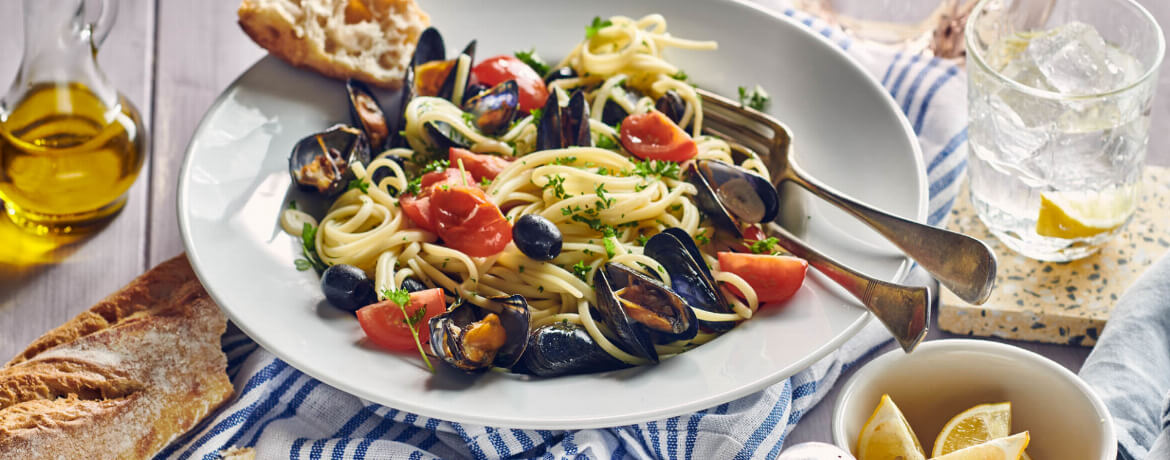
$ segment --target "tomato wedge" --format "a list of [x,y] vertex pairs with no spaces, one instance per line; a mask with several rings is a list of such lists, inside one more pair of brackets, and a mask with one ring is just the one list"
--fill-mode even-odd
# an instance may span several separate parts
[[529,112],[533,109],[543,107],[548,97],[548,90],[540,75],[529,66],[513,56],[499,55],[488,59],[473,67],[472,74],[476,83],[491,87],[508,80],[515,80],[519,88],[520,97],[519,110]]
[[419,195],[404,194],[399,197],[399,204],[406,215],[419,228],[435,233],[436,229],[430,202],[430,196],[435,188],[444,185],[449,185],[463,184],[465,180],[469,185],[477,182],[468,174],[461,174],[461,170],[454,168],[449,168],[443,171],[435,171],[423,175],[421,179],[421,187]]
[[[363,307],[356,312],[360,326],[370,341],[383,348],[394,351],[407,352],[416,352],[417,348],[400,306],[388,299],[380,302]],[[421,343],[425,345],[429,342],[429,322],[431,318],[446,311],[445,295],[440,287],[416,292],[410,294],[410,301],[406,307],[407,312],[413,314],[420,308],[426,308],[422,318],[416,325]]]
[[[720,270],[732,273],[742,278],[756,291],[762,309],[768,303],[781,302],[788,299],[797,292],[804,280],[808,264],[805,260],[796,257],[764,254],[750,254],[730,252],[718,252]],[[733,286],[728,285],[729,290],[742,298],[743,294]]]
[[437,233],[447,246],[475,257],[486,257],[500,252],[512,239],[511,225],[505,218],[498,207],[488,199],[485,193],[479,188],[460,185],[434,188],[431,196],[432,216],[435,222]]
[[485,178],[491,180],[495,178],[502,170],[511,165],[512,161],[511,159],[495,155],[477,154],[461,148],[451,147],[449,151],[449,165],[453,168],[457,168],[461,159],[463,167],[478,182]]
[[633,155],[645,160],[661,160],[679,162],[690,160],[698,154],[697,146],[690,136],[665,115],[657,110],[653,110],[649,112],[629,115],[621,122],[620,133],[622,146]]

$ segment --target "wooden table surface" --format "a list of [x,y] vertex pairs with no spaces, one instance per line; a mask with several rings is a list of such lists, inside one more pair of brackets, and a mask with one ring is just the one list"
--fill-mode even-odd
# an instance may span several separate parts
[[[6,219],[0,217],[0,358],[9,358],[38,336],[77,314],[150,267],[184,251],[178,232],[175,202],[175,184],[187,144],[199,120],[219,93],[265,53],[245,36],[236,24],[236,0],[186,1],[122,0],[116,29],[101,48],[99,63],[114,84],[140,109],[150,135],[150,155],[121,215],[101,232],[63,247],[24,235]],[[1151,164],[1170,165],[1170,104],[1164,103],[1170,95],[1170,71],[1163,70],[1159,86],[1160,102],[1155,105],[1148,158]],[[21,21],[11,19],[0,35],[0,84],[11,82],[18,66],[23,40]],[[803,419],[787,442],[831,441],[828,423],[835,391]],[[1020,346],[1044,354],[1077,372],[1089,349],[1016,342]],[[1170,26],[1170,2],[1142,0],[1161,22]],[[0,17],[21,18],[20,1],[0,1]],[[948,337],[934,327],[928,339]]]

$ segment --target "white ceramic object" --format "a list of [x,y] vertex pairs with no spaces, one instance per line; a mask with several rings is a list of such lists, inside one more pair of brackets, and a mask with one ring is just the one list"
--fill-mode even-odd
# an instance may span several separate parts
[[[277,219],[290,193],[287,156],[295,140],[347,118],[343,85],[266,57],[234,82],[209,110],[192,138],[178,187],[178,211],[183,239],[197,274],[224,311],[257,342],[297,368],[333,386],[375,402],[436,418],[520,428],[581,428],[623,425],[696,411],[755,392],[801,370],[838,347],[870,319],[857,302],[816,273],[782,311],[763,314],[702,347],[654,366],[603,374],[530,381],[494,372],[475,380],[426,373],[417,356],[387,353],[368,346],[354,317],[330,307],[322,297],[315,274],[293,269],[300,252],[296,240],[281,231]],[[718,40],[718,52],[670,50],[667,55],[701,86],[732,96],[738,86],[762,85],[772,96],[770,112],[792,128],[799,157],[807,171],[849,194],[904,217],[924,220],[927,201],[926,183],[917,143],[907,122],[885,90],[832,43],[792,21],[749,5],[724,1],[683,3],[664,0],[633,2],[614,0],[541,4],[510,0],[491,2],[432,2],[426,6],[451,50],[477,37],[480,58],[535,47],[550,60],[559,58],[583,38],[584,27],[596,14],[638,16],[659,11],[666,16],[671,34],[688,38]],[[814,246],[874,276],[894,281],[908,269],[906,259],[868,228],[827,205],[809,200],[808,207],[787,209],[785,219]],[[520,27],[500,26],[517,22],[517,11],[524,11]]]
[[861,429],[873,412],[884,393],[902,410],[928,455],[938,434],[951,417],[977,404],[1010,401],[1012,405],[1012,433],[1029,430],[1030,442],[1026,451],[1032,459],[1115,459],[1117,443],[1112,418],[1101,400],[1084,381],[1059,364],[1043,356],[1018,347],[990,341],[966,339],[949,339],[924,342],[909,356],[900,350],[891,351],[866,364],[844,385],[834,408],[832,428],[834,444],[855,453],[855,444]]

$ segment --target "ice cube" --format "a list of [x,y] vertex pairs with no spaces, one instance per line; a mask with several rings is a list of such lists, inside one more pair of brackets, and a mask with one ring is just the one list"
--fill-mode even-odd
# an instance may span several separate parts
[[1049,86],[1064,94],[1092,94],[1104,92],[1117,88],[1136,76],[1137,67],[1134,63],[1135,59],[1107,43],[1093,26],[1078,22],[1071,22],[1035,36],[1031,39],[1025,52],[1020,58],[1033,62]]

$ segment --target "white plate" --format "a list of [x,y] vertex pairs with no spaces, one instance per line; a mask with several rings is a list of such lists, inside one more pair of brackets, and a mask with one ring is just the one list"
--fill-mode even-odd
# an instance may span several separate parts
[[[295,271],[296,243],[279,229],[278,218],[290,188],[286,159],[295,140],[347,118],[343,85],[267,57],[256,64],[227,89],[205,116],[189,146],[179,185],[178,208],[182,237],[198,276],[225,312],[258,343],[297,368],[333,386],[372,401],[439,419],[520,428],[579,428],[623,425],[696,411],[755,392],[801,370],[839,346],[869,321],[862,307],[820,275],[811,272],[808,282],[781,312],[759,316],[710,343],[658,365],[610,373],[532,381],[494,373],[475,380],[430,376],[414,356],[391,354],[361,345],[362,333],[355,319],[325,304],[314,273]],[[732,96],[738,86],[762,85],[772,96],[770,112],[792,129],[801,163],[816,176],[854,196],[902,216],[923,220],[926,210],[926,183],[917,143],[906,120],[883,88],[829,41],[794,22],[740,3],[650,1],[637,3],[621,0],[536,4],[509,0],[492,2],[430,2],[427,7],[452,51],[476,37],[481,58],[536,46],[545,57],[559,58],[583,37],[584,27],[595,15],[664,13],[674,36],[719,41],[718,52],[670,50],[668,56],[702,86]],[[907,268],[906,260],[863,225],[813,199],[803,214],[786,214],[814,246],[874,276],[893,281]]]

